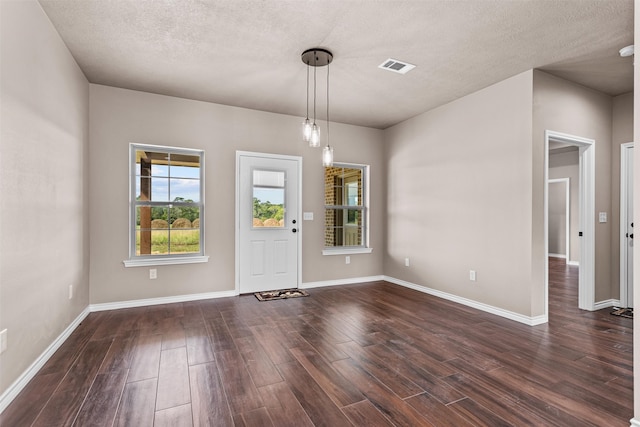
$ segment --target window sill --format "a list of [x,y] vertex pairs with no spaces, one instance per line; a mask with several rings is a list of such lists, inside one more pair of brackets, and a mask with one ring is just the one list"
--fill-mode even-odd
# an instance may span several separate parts
[[179,257],[159,259],[144,259],[124,260],[123,263],[126,267],[143,267],[148,266],[167,265],[186,264],[201,263],[205,263],[209,261],[209,256],[190,256],[188,257]]
[[344,248],[337,248],[335,249],[324,249],[322,252],[323,255],[340,255],[361,254],[365,254],[372,253],[373,249],[371,248],[354,248],[350,249]]

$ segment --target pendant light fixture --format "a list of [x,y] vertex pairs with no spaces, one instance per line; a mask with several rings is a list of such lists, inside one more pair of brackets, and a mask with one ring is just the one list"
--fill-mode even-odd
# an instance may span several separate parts
[[[312,48],[304,51],[301,56],[302,62],[307,65],[307,113],[306,118],[303,123],[303,140],[309,143],[310,147],[320,147],[320,128],[316,122],[317,86],[317,67],[327,66],[332,62],[333,56],[331,52],[325,49],[319,48]],[[313,84],[313,121],[309,120],[308,114],[309,96],[309,67],[314,67]],[[328,67],[327,68],[327,134],[328,132],[329,115],[328,94],[329,92]],[[329,145],[324,150],[331,149],[331,165],[332,163],[333,151]],[[323,150],[323,165],[325,156]]]
[[316,148],[320,146],[320,129],[318,125],[317,127],[316,120],[316,97],[317,99],[316,90],[316,72],[317,68],[314,65],[314,81],[313,88],[314,92],[313,115],[313,122],[311,130],[311,137],[309,143],[310,147]]
[[330,124],[329,117],[329,64],[327,64],[327,88],[326,105],[327,113],[326,111],[327,129],[327,144],[323,151],[322,160],[323,158],[323,166],[328,167],[333,166],[333,148],[330,146],[329,141],[330,132],[329,131],[329,122]]
[[307,76],[306,81],[307,79],[306,92],[306,117],[303,123],[303,129],[302,127],[303,135],[303,141],[309,144],[311,137],[312,125],[309,119],[309,68],[307,65]]

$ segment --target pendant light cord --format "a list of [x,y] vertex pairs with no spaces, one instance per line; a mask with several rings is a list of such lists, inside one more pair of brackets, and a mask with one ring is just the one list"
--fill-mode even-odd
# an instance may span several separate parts
[[306,85],[306,118],[308,121],[309,111],[309,65],[307,62],[307,66]]
[[314,109],[313,122],[315,126],[316,120],[316,72],[317,66],[314,58],[314,106],[313,104]]
[[329,135],[329,64],[327,64],[327,83],[326,81],[327,90],[326,105],[327,111],[326,115],[327,125],[327,146],[329,146],[329,140],[330,142]]

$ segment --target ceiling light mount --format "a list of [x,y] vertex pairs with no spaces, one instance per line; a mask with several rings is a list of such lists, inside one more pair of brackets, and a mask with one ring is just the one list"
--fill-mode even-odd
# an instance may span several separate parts
[[329,50],[321,48],[312,48],[304,51],[301,56],[302,62],[309,66],[318,67],[325,66],[331,63],[333,59],[333,54]]

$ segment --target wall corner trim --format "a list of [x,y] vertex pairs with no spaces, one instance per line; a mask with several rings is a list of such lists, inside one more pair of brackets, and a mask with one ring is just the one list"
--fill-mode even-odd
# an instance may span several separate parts
[[389,282],[425,293],[467,306],[505,318],[530,326],[540,325],[548,322],[548,315],[532,316],[527,316],[507,310],[448,293],[427,287],[391,277],[384,276],[384,280]]
[[87,306],[67,327],[44,351],[7,389],[0,397],[0,415],[38,372],[78,326],[88,315],[91,311]]

